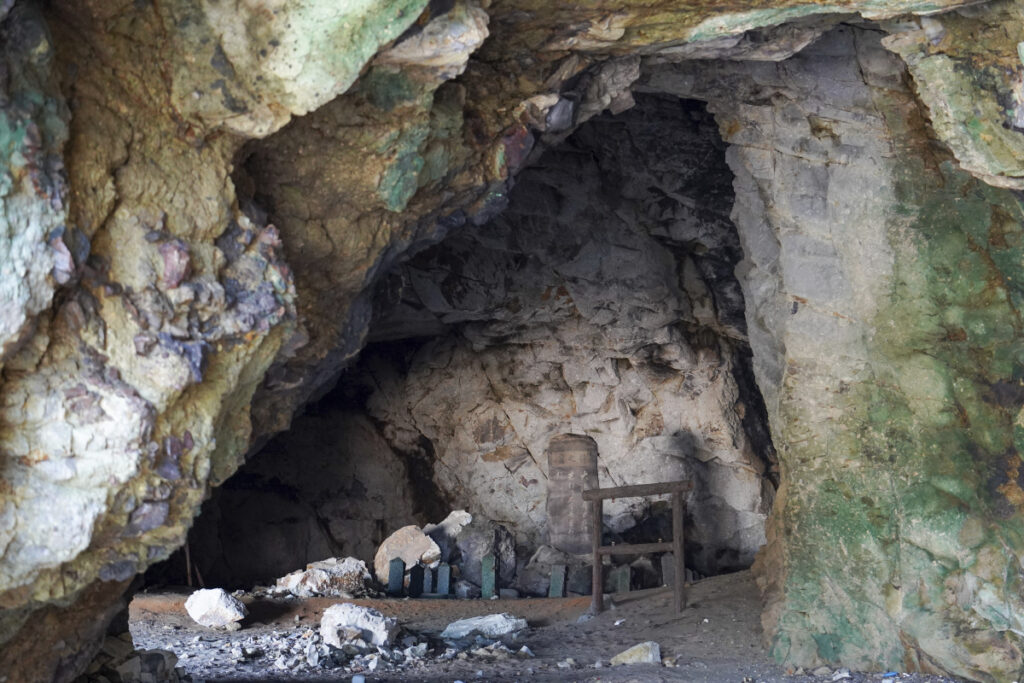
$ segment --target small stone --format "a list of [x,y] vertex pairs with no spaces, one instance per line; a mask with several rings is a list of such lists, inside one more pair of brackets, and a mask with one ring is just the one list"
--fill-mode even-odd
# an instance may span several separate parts
[[[212,628],[225,628],[243,619],[248,613],[246,607],[236,598],[227,594],[224,589],[203,589],[193,592],[185,602],[185,608],[190,617],[201,625]],[[241,628],[238,623],[234,629]]]
[[611,659],[611,666],[644,663],[660,663],[661,659],[660,646],[655,641],[646,641],[630,648],[620,653]]
[[821,677],[830,676],[833,672],[828,666],[822,666],[817,668],[812,671],[812,675],[817,677]]
[[527,628],[527,620],[505,613],[470,618],[456,621],[448,625],[441,634],[442,638],[458,639],[477,633],[484,636],[494,638]]
[[572,669],[576,668],[576,661],[571,657],[557,663],[557,667],[561,669]]
[[422,658],[426,654],[428,647],[426,643],[422,643],[405,648],[403,651],[404,656],[411,659],[415,659]]
[[516,656],[522,658],[534,658],[535,656],[531,649],[524,645],[517,651]]

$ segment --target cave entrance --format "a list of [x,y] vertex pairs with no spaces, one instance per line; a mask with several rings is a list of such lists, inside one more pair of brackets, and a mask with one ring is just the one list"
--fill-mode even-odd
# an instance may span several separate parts
[[[378,285],[370,334],[359,360],[344,372],[336,387],[255,456],[207,502],[190,535],[191,558],[209,586],[249,587],[330,556],[355,556],[371,566],[377,546],[400,526],[439,522],[455,508],[506,528],[515,543],[516,566],[505,582],[527,595],[547,592],[545,566],[565,557],[551,548],[546,513],[548,444],[557,434],[586,434],[597,444],[600,485],[609,486],[693,479],[686,520],[687,567],[697,577],[748,568],[759,548],[778,479],[764,404],[753,377],[741,288],[733,271],[744,256],[730,214],[733,202],[732,176],[715,122],[702,103],[663,95],[638,95],[635,108],[591,119],[519,175],[502,212],[484,225],[463,225],[394,269]],[[667,500],[609,500],[604,521],[608,541],[647,542],[672,536]],[[633,559],[635,585],[660,585],[658,558]],[[572,590],[588,592],[586,570]],[[180,570],[185,566],[180,555],[166,565]]]

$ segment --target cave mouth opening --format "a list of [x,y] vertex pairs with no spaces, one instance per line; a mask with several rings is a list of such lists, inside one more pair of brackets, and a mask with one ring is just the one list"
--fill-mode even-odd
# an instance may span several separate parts
[[[619,114],[604,113],[583,124],[518,175],[505,209],[484,225],[453,228],[444,240],[406,259],[377,283],[370,333],[360,357],[342,373],[337,385],[245,464],[206,502],[189,536],[190,560],[206,585],[246,589],[328,557],[356,556],[372,567],[378,544],[400,527],[440,522],[451,510],[463,509],[514,538],[515,565],[498,581],[529,595],[545,594],[550,562],[567,562],[581,571],[570,575],[570,591],[589,593],[587,561],[553,546],[547,454],[551,439],[562,434],[587,435],[595,445],[601,487],[693,479],[685,520],[687,568],[697,577],[747,569],[765,538],[765,524],[779,479],[763,400],[754,378],[741,287],[734,271],[744,256],[730,213],[733,202],[732,175],[715,121],[702,102],[665,95],[637,94],[635,106]],[[604,511],[605,542],[649,542],[672,537],[668,502],[658,499],[606,501]],[[635,588],[662,585],[658,557],[628,557]],[[182,550],[150,571],[149,582],[185,584],[186,560]]]

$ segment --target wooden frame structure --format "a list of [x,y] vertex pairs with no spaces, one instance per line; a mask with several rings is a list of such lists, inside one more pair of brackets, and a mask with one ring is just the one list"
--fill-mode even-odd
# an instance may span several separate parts
[[[589,502],[592,525],[593,581],[592,586],[592,611],[596,614],[603,611],[603,578],[602,555],[634,554],[664,551],[672,551],[674,558],[673,586],[676,612],[682,612],[685,606],[683,532],[684,494],[693,488],[692,481],[684,481],[593,489],[582,491],[582,499]],[[636,544],[625,544],[606,546],[601,545],[603,526],[603,501],[607,499],[653,496],[671,494],[673,537],[671,542]]]

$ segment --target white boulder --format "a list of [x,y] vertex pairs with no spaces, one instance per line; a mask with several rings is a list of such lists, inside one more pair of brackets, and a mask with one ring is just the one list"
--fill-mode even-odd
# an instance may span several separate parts
[[332,605],[325,611],[321,619],[320,634],[326,644],[339,648],[348,640],[358,637],[368,643],[380,646],[390,645],[399,629],[398,623],[394,618],[386,617],[377,610],[348,603]]
[[350,597],[364,591],[366,583],[372,579],[365,562],[351,557],[341,558],[332,558],[308,564],[305,570],[296,571],[278,579],[276,583],[277,589],[286,591],[298,597],[328,596],[333,597]]
[[416,525],[409,525],[398,530],[386,539],[379,547],[374,559],[374,568],[378,582],[387,583],[389,575],[389,562],[396,557],[403,559],[407,569],[417,562],[430,566],[436,566],[439,562],[441,555],[440,547]]
[[245,605],[222,589],[204,589],[198,590],[191,594],[185,603],[185,608],[190,617],[201,625],[212,628],[226,628],[233,624],[242,620],[248,613]]
[[525,619],[518,618],[506,613],[502,613],[464,619],[453,622],[447,626],[441,634],[441,638],[459,639],[477,633],[483,636],[494,638],[509,634],[527,628],[527,623]]

